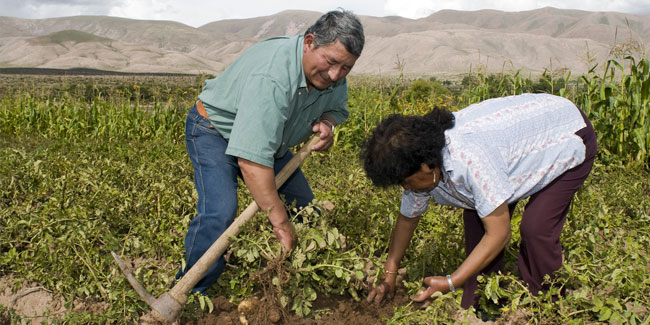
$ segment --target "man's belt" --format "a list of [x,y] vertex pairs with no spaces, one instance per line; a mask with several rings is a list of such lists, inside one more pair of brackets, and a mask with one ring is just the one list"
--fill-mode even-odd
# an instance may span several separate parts
[[207,119],[209,119],[207,113],[203,104],[201,100],[198,100],[196,103],[197,111],[198,109],[199,114]]
[[[209,120],[209,118],[206,111],[204,106],[201,100],[197,100],[196,104],[197,110],[198,111],[200,115]],[[212,125],[209,127],[214,129],[214,126]]]

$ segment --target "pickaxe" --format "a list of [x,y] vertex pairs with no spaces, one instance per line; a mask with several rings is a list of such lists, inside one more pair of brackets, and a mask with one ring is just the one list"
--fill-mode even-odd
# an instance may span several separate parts
[[[260,207],[253,201],[234,221],[226,230],[209,248],[203,255],[173,287],[169,291],[164,293],[157,299],[146,290],[115,252],[111,253],[116,262],[131,285],[142,298],[152,309],[151,315],[158,321],[165,323],[173,323],[178,319],[185,303],[189,292],[215,262],[225,251],[230,243],[230,237],[238,235],[242,226],[252,218]],[[306,157],[310,155],[312,148],[320,139],[319,133],[312,137],[275,177],[275,184],[278,189],[300,165]]]

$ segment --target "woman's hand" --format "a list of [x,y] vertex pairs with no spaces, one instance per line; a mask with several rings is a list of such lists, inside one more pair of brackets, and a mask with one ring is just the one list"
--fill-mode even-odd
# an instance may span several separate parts
[[446,277],[440,276],[432,276],[430,277],[426,277],[423,282],[425,287],[420,288],[417,294],[414,295],[410,298],[415,302],[421,303],[424,302],[421,308],[425,308],[429,306],[434,298],[430,297],[436,292],[446,293],[450,291],[449,285],[447,281]]
[[376,287],[372,289],[367,298],[367,302],[378,304],[386,297],[387,301],[393,298],[396,290],[396,274],[390,274],[385,274],[381,283],[379,283]]

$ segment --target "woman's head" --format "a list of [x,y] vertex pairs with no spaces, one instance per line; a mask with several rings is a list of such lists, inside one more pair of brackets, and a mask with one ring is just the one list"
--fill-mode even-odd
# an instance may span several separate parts
[[402,183],[405,179],[420,170],[422,162],[431,168],[442,167],[442,155],[441,151],[445,144],[444,131],[454,126],[454,117],[448,110],[440,109],[435,109],[424,116],[407,116],[396,114],[391,115],[379,123],[367,141],[363,144],[360,157],[367,175],[375,185],[384,187]]

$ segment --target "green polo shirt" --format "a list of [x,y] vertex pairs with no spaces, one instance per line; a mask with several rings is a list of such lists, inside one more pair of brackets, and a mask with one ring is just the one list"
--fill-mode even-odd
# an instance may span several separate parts
[[315,88],[308,92],[305,75],[302,67],[303,47],[303,35],[291,37],[276,37],[258,43],[247,50],[223,72],[213,79],[207,80],[199,98],[203,102],[212,125],[228,142],[226,154],[246,159],[273,168],[274,158],[282,157],[290,147],[301,143],[312,134],[312,126],[324,114],[331,116],[339,124],[347,120],[347,83],[344,79],[322,91]]

